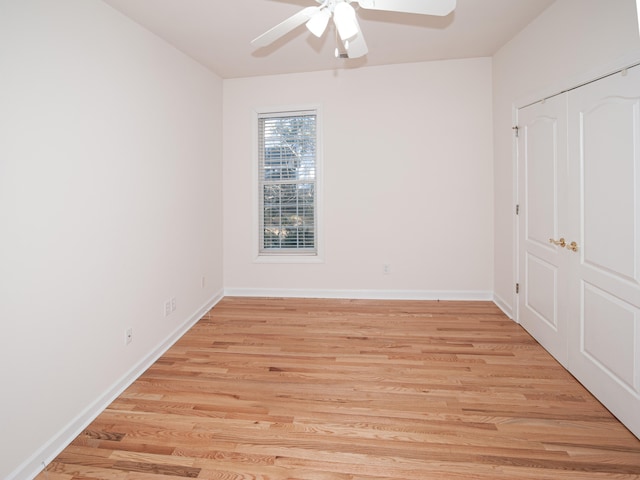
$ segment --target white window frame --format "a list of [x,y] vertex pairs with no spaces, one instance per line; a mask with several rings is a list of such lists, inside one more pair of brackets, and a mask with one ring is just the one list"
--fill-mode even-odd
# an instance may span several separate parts
[[[253,140],[252,169],[253,215],[252,228],[254,263],[324,263],[323,193],[323,178],[322,171],[323,157],[322,114],[320,105],[297,105],[293,106],[281,106],[255,109],[252,115],[252,136]],[[262,202],[260,188],[259,169],[260,165],[259,154],[260,150],[259,137],[259,117],[266,115],[273,116],[294,114],[298,112],[302,114],[311,112],[316,115],[316,172],[315,211],[316,247],[315,252],[301,252],[276,250],[272,252],[262,252],[262,238],[261,232]]]

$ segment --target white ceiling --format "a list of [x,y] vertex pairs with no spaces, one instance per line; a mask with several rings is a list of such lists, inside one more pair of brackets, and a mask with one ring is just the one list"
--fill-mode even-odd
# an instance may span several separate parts
[[359,59],[336,59],[333,53],[336,45],[334,32],[329,29],[321,39],[316,39],[303,25],[266,48],[256,49],[249,44],[253,39],[306,6],[317,5],[314,0],[103,0],[224,78],[229,78],[390,64],[448,59],[491,56],[555,0],[457,0],[456,10],[446,18],[358,9],[359,24],[369,47],[369,55]]

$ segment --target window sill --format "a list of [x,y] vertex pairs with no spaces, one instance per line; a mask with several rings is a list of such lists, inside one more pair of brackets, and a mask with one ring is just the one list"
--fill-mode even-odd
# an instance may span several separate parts
[[324,259],[319,255],[289,254],[270,254],[266,255],[259,255],[254,258],[254,263],[275,264],[317,264],[324,263]]

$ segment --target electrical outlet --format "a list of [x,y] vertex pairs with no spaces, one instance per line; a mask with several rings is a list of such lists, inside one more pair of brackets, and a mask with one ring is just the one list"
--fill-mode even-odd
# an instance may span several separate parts
[[176,298],[174,297],[172,297],[170,301],[171,303],[171,313],[176,311],[177,306],[176,302]]
[[391,273],[391,265],[389,264],[384,264],[383,267],[383,274],[387,275]]
[[127,345],[131,343],[132,341],[132,328],[130,327],[126,329],[125,334],[125,344]]
[[169,316],[171,314],[172,310],[171,311],[172,305],[171,300],[167,301],[166,301],[164,305],[164,313],[165,317]]
[[201,278],[201,288],[203,288],[204,290],[206,283],[206,278],[207,277],[203,276]]

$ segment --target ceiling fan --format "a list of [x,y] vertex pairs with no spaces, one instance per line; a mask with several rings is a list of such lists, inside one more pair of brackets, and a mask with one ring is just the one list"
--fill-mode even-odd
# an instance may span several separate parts
[[305,23],[310,32],[320,38],[326,30],[329,20],[332,18],[344,49],[336,48],[336,57],[347,58],[356,58],[364,56],[369,52],[358,23],[355,10],[352,4],[356,3],[362,8],[366,9],[427,15],[444,16],[448,15],[456,7],[456,0],[315,0],[321,5],[307,7],[290,17],[253,40],[251,44],[257,47],[265,47],[284,35]]

